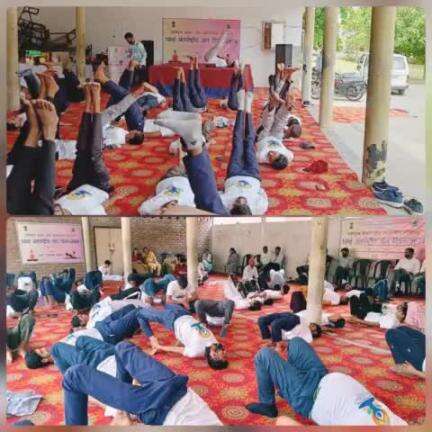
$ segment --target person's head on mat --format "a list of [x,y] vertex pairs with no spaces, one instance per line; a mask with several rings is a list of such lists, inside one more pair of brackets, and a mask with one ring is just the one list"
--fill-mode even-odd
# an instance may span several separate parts
[[402,323],[405,321],[408,309],[408,304],[407,302],[403,302],[397,306],[395,315],[397,320],[401,323]]
[[273,150],[268,152],[268,157],[269,163],[271,167],[277,170],[281,170],[287,167],[288,165],[288,161],[287,157],[280,153],[276,151]]
[[142,131],[136,130],[131,130],[125,135],[126,144],[135,145],[139,145],[143,143],[144,139],[144,134]]
[[124,36],[124,39],[129,43],[127,44],[134,45],[135,43],[135,39],[133,33],[129,32],[126,32]]
[[297,119],[293,118],[290,118],[288,122],[287,127],[285,131],[285,138],[298,138],[301,136],[302,132],[302,128]]
[[35,369],[43,367],[53,363],[53,360],[49,351],[45,348],[39,348],[28,351],[25,355],[25,362],[26,366],[30,369]]
[[245,197],[238,197],[234,202],[230,212],[232,216],[233,215],[252,215],[252,212]]
[[205,356],[208,363],[211,368],[217,370],[226,369],[228,366],[228,362],[226,359],[226,353],[223,345],[219,343],[215,343],[205,348]]
[[310,323],[309,326],[309,328],[311,332],[312,336],[314,339],[320,337],[322,333],[322,329],[321,326],[315,323]]
[[88,315],[84,314],[76,314],[78,315],[74,315],[71,320],[71,330],[74,331],[82,328],[86,326],[89,320],[89,319]]
[[404,257],[408,259],[414,258],[413,257],[415,252],[413,248],[409,247],[410,248],[406,248],[404,253]]

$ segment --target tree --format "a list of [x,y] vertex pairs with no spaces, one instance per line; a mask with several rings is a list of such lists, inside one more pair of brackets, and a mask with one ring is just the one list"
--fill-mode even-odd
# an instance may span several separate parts
[[399,7],[397,11],[397,17],[395,31],[395,52],[407,56],[412,63],[425,64],[425,14],[423,9],[418,7]]

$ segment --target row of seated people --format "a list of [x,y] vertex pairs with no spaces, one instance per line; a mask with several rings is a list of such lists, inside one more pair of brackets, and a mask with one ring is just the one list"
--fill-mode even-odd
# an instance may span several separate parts
[[[300,120],[291,115],[292,99],[289,91],[291,74],[282,67],[278,73],[278,87],[270,89],[271,97],[265,109],[262,126],[256,134],[252,122],[253,89],[246,89],[241,70],[237,69],[233,76],[228,106],[237,112],[233,135],[233,146],[224,191],[219,193],[207,149],[209,128],[198,112],[202,107],[193,105],[194,99],[203,99],[202,90],[189,94],[181,70],[175,84],[173,109],[162,112],[155,121],[146,121],[145,117],[148,109],[166,103],[156,89],[146,84],[132,91],[131,86],[135,65],[131,62],[118,84],[106,77],[103,64],[95,72],[95,82],[80,84],[70,70],[61,81],[51,70],[39,75],[39,82],[31,74],[24,77],[28,82],[28,93],[21,98],[26,120],[8,157],[7,202],[9,214],[106,214],[102,204],[113,190],[110,181],[110,176],[103,159],[103,150],[127,143],[132,145],[142,144],[145,134],[145,124],[152,124],[149,136],[159,136],[166,131],[179,135],[182,148],[186,154],[181,165],[170,169],[157,185],[154,197],[148,199],[139,208],[140,214],[160,214],[174,207],[187,214],[197,208],[202,211],[217,214],[265,214],[268,207],[267,195],[262,187],[258,163],[270,163],[276,170],[286,167],[293,156],[283,143],[283,139],[301,133]],[[65,90],[71,87],[85,99],[85,106],[77,139],[74,145],[59,140],[59,117],[67,108],[71,98]],[[55,158],[63,152],[70,152],[75,159],[71,180],[64,190],[56,188]],[[101,111],[101,87],[112,96],[106,109]],[[128,130],[122,129],[115,121],[124,113]],[[191,60],[191,69],[199,76],[196,60]],[[38,170],[32,169],[37,159]],[[202,105],[206,100],[194,104]]]
[[[343,285],[348,283],[356,289],[364,289],[372,287],[379,281],[383,279],[388,279],[390,286],[390,292],[394,295],[416,295],[424,297],[425,293],[425,261],[421,262],[415,256],[415,251],[412,247],[406,249],[403,257],[397,260],[382,260],[356,259],[350,256],[350,252],[348,248],[342,248],[339,257],[335,258],[328,255],[326,263],[327,266],[326,273],[337,289],[341,289]],[[297,281],[303,284],[307,284],[309,267],[308,263],[297,268],[298,277]]]
[[[29,338],[26,342],[25,361],[30,368],[43,367],[54,362],[64,376],[63,384],[65,411],[65,423],[69,425],[88,425],[87,396],[91,396],[111,409],[115,424],[130,424],[134,423],[176,425],[208,424],[221,425],[220,421],[205,401],[187,388],[187,375],[177,375],[152,357],[157,351],[181,354],[187,357],[205,357],[210,367],[217,370],[229,367],[229,353],[206,326],[210,317],[220,317],[224,329],[232,315],[233,304],[222,301],[202,300],[210,306],[200,311],[199,302],[195,302],[197,320],[188,311],[190,303],[168,304],[162,309],[156,309],[142,302],[136,303],[132,300],[115,300],[107,298],[93,307],[89,315],[79,314],[72,318],[73,332],[49,349],[31,349]],[[402,425],[407,424],[375,397],[359,382],[347,374],[328,371],[310,344],[313,338],[322,335],[321,326],[308,321],[307,314],[288,312],[263,316],[258,321],[258,329],[264,341],[268,341],[268,347],[259,349],[255,358],[259,402],[246,404],[246,408],[255,414],[278,417],[275,401],[275,387],[279,389],[280,395],[296,413],[320,425],[373,425],[377,415],[387,425]],[[425,346],[424,334],[402,326],[386,332],[386,337],[396,365],[394,370],[424,378]],[[167,346],[160,344],[151,327],[150,322],[162,324],[184,346]],[[152,348],[146,353],[123,338],[130,337],[140,329]],[[19,324],[22,332],[11,329],[11,335],[28,336],[30,330],[24,331],[23,320],[32,321],[31,315],[24,315]],[[327,316],[326,325],[334,330],[343,325],[341,319]],[[293,419],[280,417],[278,424],[297,424]],[[282,343],[283,333],[289,342],[288,347]],[[137,379],[138,387],[132,385],[132,379]],[[122,398],[114,397],[114,394],[122,394]],[[231,308],[222,307],[229,303]],[[337,384],[338,392],[333,391]]]

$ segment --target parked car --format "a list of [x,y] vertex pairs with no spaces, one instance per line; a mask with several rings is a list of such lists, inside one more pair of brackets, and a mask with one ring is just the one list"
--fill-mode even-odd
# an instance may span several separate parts
[[[403,95],[409,86],[408,81],[409,73],[409,69],[408,62],[406,57],[400,54],[393,54],[393,65],[391,79],[391,91]],[[368,78],[369,58],[369,54],[363,54],[360,58],[358,62],[357,69],[367,85]]]

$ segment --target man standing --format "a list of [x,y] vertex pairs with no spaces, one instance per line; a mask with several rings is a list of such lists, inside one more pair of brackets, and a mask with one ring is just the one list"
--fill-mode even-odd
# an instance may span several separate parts
[[134,35],[130,32],[128,32],[123,36],[130,46],[129,50],[129,54],[130,60],[133,60],[137,62],[135,77],[136,77],[136,83],[141,83],[146,80],[147,73],[146,69],[147,57],[147,53],[144,46],[140,41],[136,42]]

